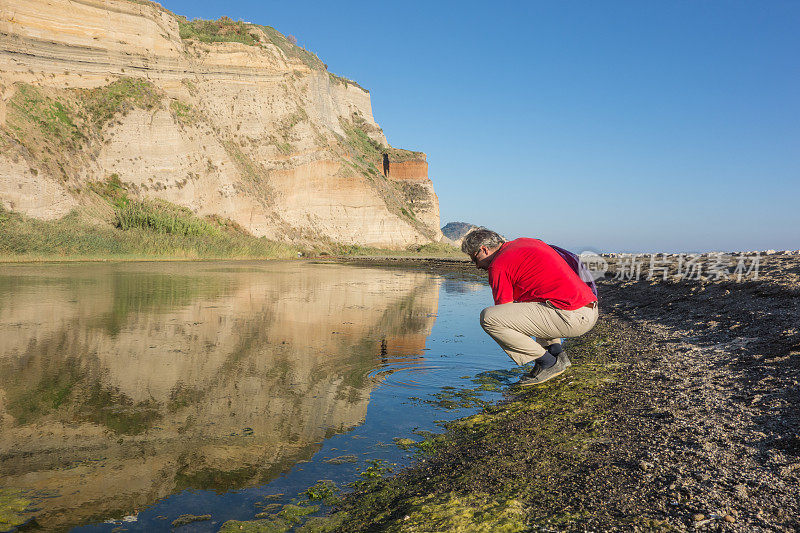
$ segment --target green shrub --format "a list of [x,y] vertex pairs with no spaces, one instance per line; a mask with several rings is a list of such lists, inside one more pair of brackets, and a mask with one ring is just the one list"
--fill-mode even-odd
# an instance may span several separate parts
[[126,206],[130,201],[127,196],[127,190],[122,183],[118,174],[114,173],[109,176],[105,181],[95,182],[88,182],[89,189],[104,198],[116,208],[121,208]]
[[116,214],[117,218],[116,224],[120,229],[127,230],[134,228],[144,229],[167,234],[191,236],[212,235],[217,235],[221,232],[216,226],[195,216],[189,209],[162,201],[154,200],[145,200],[143,201],[129,202],[125,205],[118,208]]
[[194,108],[190,105],[177,100],[172,100],[170,103],[170,108],[177,121],[183,124],[191,124],[197,121],[197,114]]
[[368,161],[372,162],[380,160],[383,154],[386,150],[385,146],[370,137],[364,130],[345,121],[340,122],[347,136],[347,142],[357,155],[361,155],[366,157]]
[[226,16],[224,16],[217,20],[209,20],[195,19],[191,21],[185,20],[179,20],[179,34],[182,39],[194,39],[205,43],[220,42],[237,42],[248,45],[253,46],[259,43],[249,32],[250,25],[240,21],[234,21]]
[[152,83],[145,79],[124,77],[108,85],[91,89],[85,89],[80,91],[83,101],[83,105],[96,125],[101,126],[112,118],[118,113],[125,113],[135,108],[150,110],[158,106],[163,95]]

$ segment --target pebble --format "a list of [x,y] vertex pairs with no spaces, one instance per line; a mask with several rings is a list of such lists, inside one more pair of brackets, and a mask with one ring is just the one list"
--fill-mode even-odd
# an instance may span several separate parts
[[729,515],[725,515],[723,518],[724,521],[729,523],[733,523],[737,520],[734,517],[728,514]]
[[705,519],[705,515],[701,513],[696,513],[692,515],[692,517],[695,522],[697,522],[701,521]]

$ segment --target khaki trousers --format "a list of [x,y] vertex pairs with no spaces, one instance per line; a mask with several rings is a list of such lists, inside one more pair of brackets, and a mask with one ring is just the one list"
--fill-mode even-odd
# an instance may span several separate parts
[[481,312],[480,321],[482,327],[518,365],[522,366],[544,355],[548,346],[555,343],[560,343],[562,337],[575,337],[588,332],[596,323],[598,316],[597,303],[593,308],[585,307],[571,311],[558,309],[548,302],[523,302],[521,303],[507,303],[486,308]]

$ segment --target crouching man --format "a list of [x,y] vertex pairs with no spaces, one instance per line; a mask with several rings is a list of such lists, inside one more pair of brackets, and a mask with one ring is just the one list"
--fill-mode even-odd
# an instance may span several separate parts
[[480,317],[481,326],[520,367],[532,361],[535,367],[517,383],[523,386],[543,383],[563,373],[571,364],[561,345],[561,338],[579,336],[589,331],[596,323],[598,316],[597,298],[590,288],[555,249],[538,239],[521,238],[507,242],[497,233],[484,229],[477,229],[465,236],[462,245],[462,251],[467,254],[478,268],[487,270],[495,305],[483,310]]

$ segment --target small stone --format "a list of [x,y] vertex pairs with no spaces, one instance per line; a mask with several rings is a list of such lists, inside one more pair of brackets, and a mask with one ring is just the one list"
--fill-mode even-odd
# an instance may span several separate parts
[[692,517],[695,522],[699,522],[705,519],[705,515],[701,513],[696,513],[692,515]]
[[724,522],[733,523],[737,520],[734,517],[728,514],[723,517]]
[[404,450],[410,450],[417,442],[412,439],[406,438],[394,437],[394,442],[398,447]]

